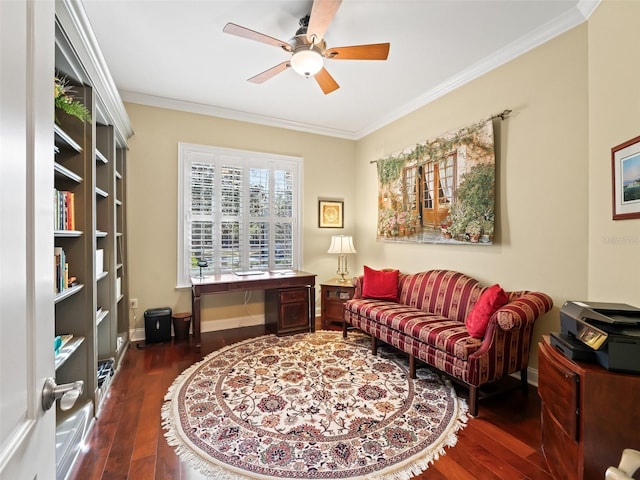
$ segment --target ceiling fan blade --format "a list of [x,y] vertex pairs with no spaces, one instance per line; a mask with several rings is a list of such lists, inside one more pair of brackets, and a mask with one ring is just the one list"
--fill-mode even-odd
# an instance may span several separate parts
[[261,84],[290,67],[290,61],[285,61],[255,76],[248,79],[249,82],[257,84]]
[[227,23],[223,29],[224,32],[252,40],[280,47],[287,51],[291,51],[292,47],[288,43],[275,38],[233,23]]
[[377,44],[373,44],[331,48],[326,50],[324,56],[331,59],[348,60],[386,60],[388,56],[390,45],[389,43],[381,43]]
[[312,34],[316,36],[318,42],[324,38],[324,34],[331,23],[336,13],[342,2],[342,0],[314,0],[311,11],[307,31],[307,38],[311,41]]
[[338,84],[325,68],[323,67],[314,77],[325,95],[330,93],[340,88]]

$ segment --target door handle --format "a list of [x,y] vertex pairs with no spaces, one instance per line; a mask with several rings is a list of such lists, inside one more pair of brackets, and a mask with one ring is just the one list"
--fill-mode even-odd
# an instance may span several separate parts
[[65,411],[71,408],[82,393],[84,388],[84,383],[81,379],[72,383],[57,385],[54,379],[50,377],[45,380],[42,393],[42,406],[44,411],[48,410],[52,407],[56,400],[60,399],[60,406],[61,410]]

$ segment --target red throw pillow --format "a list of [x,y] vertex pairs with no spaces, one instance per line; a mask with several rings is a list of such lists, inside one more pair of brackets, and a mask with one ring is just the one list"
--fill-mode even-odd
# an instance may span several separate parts
[[399,270],[380,271],[372,269],[364,265],[364,271],[363,290],[362,297],[371,299],[386,300],[398,302],[398,286]]
[[490,318],[497,310],[508,303],[508,299],[506,293],[497,283],[485,290],[476,303],[469,314],[465,322],[468,331],[471,337],[480,339],[483,338]]

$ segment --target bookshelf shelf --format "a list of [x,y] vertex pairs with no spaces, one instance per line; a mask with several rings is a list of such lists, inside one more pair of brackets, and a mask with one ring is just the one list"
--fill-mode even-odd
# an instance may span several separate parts
[[56,139],[56,146],[60,149],[70,149],[78,153],[82,153],[83,149],[80,144],[73,139],[70,134],[69,134],[58,125],[54,123],[54,132]]
[[56,371],[66,363],[69,359],[78,349],[85,339],[85,337],[73,337],[70,341],[65,344],[55,356],[55,369]]
[[107,158],[98,150],[96,150],[96,160],[102,163],[102,164],[106,164],[109,162]]
[[74,230],[55,230],[54,233],[54,237],[61,238],[75,238],[80,237],[84,234],[83,233],[82,231]]
[[106,198],[109,196],[108,192],[105,191],[97,187],[96,186],[95,192],[97,196],[101,197]]
[[84,284],[80,284],[70,287],[55,295],[54,302],[56,304],[78,293],[84,288]]
[[98,327],[109,314],[109,311],[107,310],[101,310],[103,311],[98,311],[96,318],[96,324]]
[[55,161],[54,166],[54,171],[56,176],[80,184],[83,180],[81,176],[68,169]]

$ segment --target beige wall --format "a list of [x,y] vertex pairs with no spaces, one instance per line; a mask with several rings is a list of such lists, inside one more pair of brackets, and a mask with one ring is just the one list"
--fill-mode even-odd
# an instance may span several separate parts
[[[353,160],[355,156],[355,142],[234,121],[130,103],[126,105],[135,133],[129,141],[128,166],[128,219],[130,298],[137,298],[139,302],[131,328],[144,329],[143,313],[148,308],[169,306],[175,311],[190,311],[190,289],[176,289],[177,250],[177,180],[178,142],[185,142],[303,157],[304,191],[302,223],[304,237],[302,269],[318,274],[318,281],[334,276],[337,260],[326,254],[332,234],[354,233],[357,218],[353,211],[355,196],[353,188]],[[224,328],[261,322],[264,313],[262,292],[252,292],[246,303],[244,294],[208,296],[203,299],[203,330]],[[345,205],[345,229],[317,229],[318,198],[344,199]]]
[[[588,150],[587,25],[582,25],[370,135],[358,142],[356,186],[359,217],[357,240],[360,247],[358,262],[374,267],[398,267],[401,271],[412,272],[435,268],[449,268],[469,274],[486,284],[499,283],[507,290],[529,289],[545,292],[553,298],[556,307],[536,324],[535,336],[559,329],[558,309],[566,299],[585,299],[587,294],[588,230]],[[405,147],[501,112],[504,108],[514,110],[507,119],[496,123],[497,198],[496,203],[496,235],[493,246],[402,244],[385,243],[375,239],[377,198],[376,193],[377,171],[371,161],[393,153]],[[535,355],[531,365],[537,365]]]
[[[408,273],[433,268],[451,268],[470,274],[487,284],[497,282],[507,290],[528,289],[549,293],[556,307],[537,323],[531,366],[537,367],[536,344],[540,335],[559,328],[558,308],[568,299],[616,300],[639,306],[640,220],[611,221],[610,148],[639,134],[637,116],[640,105],[640,66],[632,60],[640,35],[635,26],[640,15],[640,2],[604,1],[588,22],[356,142],[132,104],[126,105],[136,133],[130,140],[129,187],[130,296],[140,299],[135,327],[141,328],[144,309],[166,305],[178,310],[190,310],[188,291],[175,289],[176,268],[177,142],[183,141],[304,157],[304,269],[318,274],[318,282],[334,276],[336,259],[326,254],[331,233],[352,233],[359,253],[349,259],[353,274],[361,271],[364,264],[374,267],[396,267]],[[498,113],[507,108],[514,111],[508,119],[496,123],[497,185],[496,244],[488,247],[396,244],[376,241],[377,175],[373,161],[413,144]],[[262,295],[254,292],[246,307],[243,296],[221,296],[205,300],[203,319],[211,328],[224,327],[263,316]],[[319,197],[344,198],[346,229],[342,232],[317,229],[317,201]]]
[[640,219],[612,221],[611,176],[611,148],[640,135],[640,64],[638,60],[638,48],[640,44],[640,2],[624,1],[605,1],[596,11],[589,22],[589,244],[588,297],[593,300],[616,301],[640,306]]

